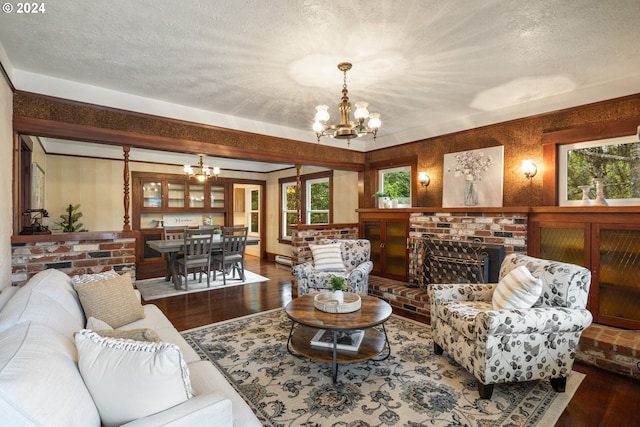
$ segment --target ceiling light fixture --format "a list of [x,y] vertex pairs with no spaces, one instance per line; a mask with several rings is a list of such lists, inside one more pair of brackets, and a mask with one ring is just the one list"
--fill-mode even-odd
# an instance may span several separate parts
[[188,165],[184,165],[184,172],[191,178],[195,178],[199,182],[204,182],[212,176],[214,176],[217,178],[220,173],[220,169],[217,167],[211,168],[203,163],[203,155],[199,155],[199,163],[197,167],[197,173],[192,166]]
[[[357,102],[354,114],[356,121],[355,123],[350,120],[351,103],[349,102],[346,78],[347,71],[352,68],[352,64],[347,62],[338,63],[338,69],[344,73],[341,102],[338,105],[340,112],[340,124],[332,125],[328,123],[330,117],[328,111],[329,106],[323,105],[316,106],[316,113],[314,119],[313,129],[316,133],[317,139],[319,144],[321,136],[340,139],[347,139],[349,145],[351,139],[360,137],[369,134],[373,134],[374,140],[381,125],[380,117],[380,113],[370,113],[367,109],[369,103],[363,102]],[[365,127],[364,120],[370,119]]]

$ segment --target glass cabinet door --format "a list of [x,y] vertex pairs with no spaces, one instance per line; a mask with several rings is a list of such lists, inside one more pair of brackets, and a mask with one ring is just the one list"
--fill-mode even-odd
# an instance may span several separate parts
[[205,188],[203,184],[189,184],[189,208],[205,208],[205,202],[204,198],[205,192]]
[[407,240],[406,222],[387,221],[385,231],[385,243],[384,247],[386,259],[386,272],[389,274],[400,277],[405,277],[407,269],[407,258],[406,254]]
[[224,186],[220,185],[220,186],[211,185],[210,190],[210,208],[224,208]]
[[161,182],[149,182],[145,181],[142,186],[143,190],[143,208],[162,208],[162,186]]
[[599,250],[597,254],[600,267],[598,280],[599,306],[599,319],[605,316],[610,320],[634,323],[620,326],[637,328],[640,323],[640,307],[638,303],[640,299],[640,229],[614,229],[607,225],[601,224],[599,232]]
[[168,183],[168,208],[185,208],[185,184],[175,183]]

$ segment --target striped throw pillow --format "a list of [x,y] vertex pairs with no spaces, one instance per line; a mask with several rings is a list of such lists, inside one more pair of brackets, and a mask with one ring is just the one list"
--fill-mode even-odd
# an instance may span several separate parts
[[331,243],[333,244],[313,245],[309,245],[313,255],[314,268],[319,271],[346,271],[342,257],[341,248],[341,243]]
[[526,267],[522,265],[517,267],[507,274],[498,284],[493,294],[492,301],[492,305],[494,309],[527,309],[532,307],[540,297],[542,292],[542,281],[534,277]]

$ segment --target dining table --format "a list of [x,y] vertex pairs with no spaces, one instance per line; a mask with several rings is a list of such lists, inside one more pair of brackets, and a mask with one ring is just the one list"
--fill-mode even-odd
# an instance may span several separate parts
[[[184,250],[184,240],[177,239],[173,240],[160,239],[158,240],[151,240],[147,241],[147,245],[151,248],[161,253],[165,254],[167,265],[167,273],[165,277],[166,282],[172,280],[175,288],[180,290],[181,284],[177,270],[177,258],[179,253]],[[212,241],[211,249],[212,253],[221,252],[223,249],[223,241],[221,239]],[[246,241],[246,245],[259,245],[260,239],[256,237],[247,237]]]

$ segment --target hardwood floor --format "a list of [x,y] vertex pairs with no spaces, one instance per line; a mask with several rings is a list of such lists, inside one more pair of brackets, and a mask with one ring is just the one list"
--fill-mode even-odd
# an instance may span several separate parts
[[[177,329],[181,331],[216,322],[285,306],[292,299],[290,268],[270,262],[262,261],[254,257],[247,257],[246,268],[251,271],[270,278],[269,282],[227,288],[162,299],[153,301],[167,316]],[[598,426],[625,427],[640,426],[640,415],[636,412],[640,406],[640,381],[612,373],[587,365],[575,363],[574,370],[585,373],[586,377],[557,423],[555,427],[585,427]]]

